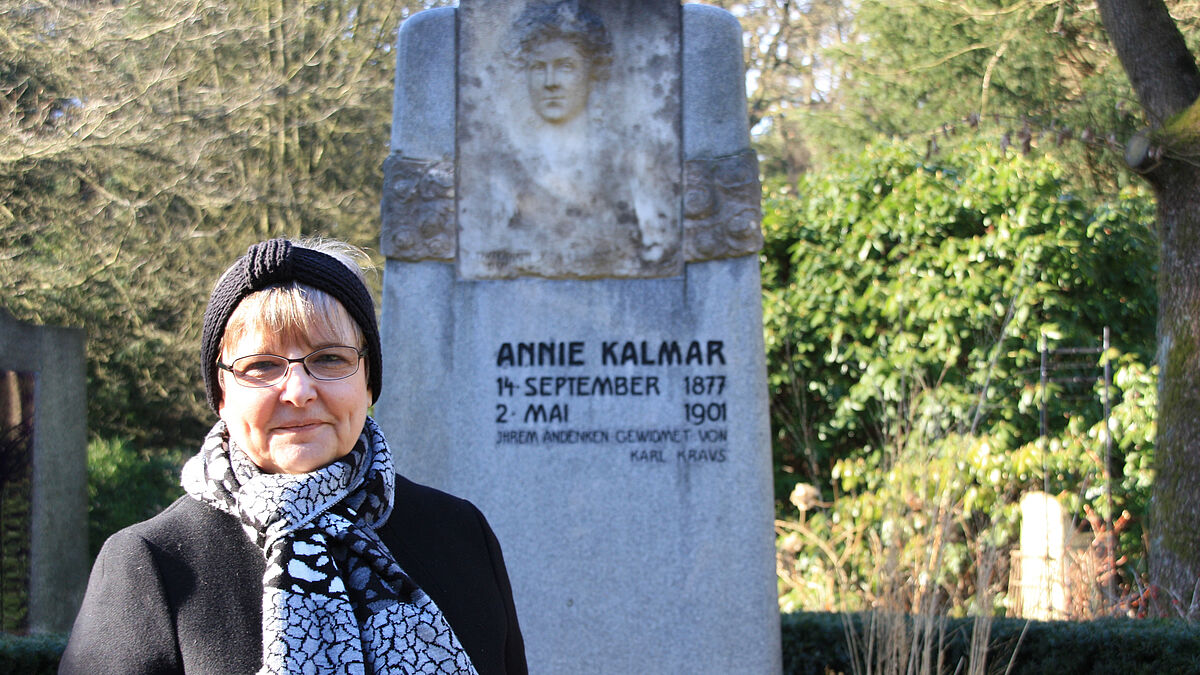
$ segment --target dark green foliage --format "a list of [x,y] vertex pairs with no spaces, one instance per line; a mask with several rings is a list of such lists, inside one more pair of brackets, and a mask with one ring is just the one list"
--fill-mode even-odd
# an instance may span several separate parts
[[0,371],[0,631],[21,631],[28,628],[28,614],[32,528],[33,414],[35,378],[33,373],[24,372]]
[[[825,505],[800,518],[812,537],[779,542],[788,563],[796,562],[784,608],[856,608],[880,587],[879,553],[866,550],[865,540],[900,549],[901,580],[938,545],[943,568],[933,571],[954,611],[974,593],[975,543],[1006,550],[1014,544],[1020,494],[1039,489],[1058,496],[1080,518],[1087,505],[1104,516],[1128,509],[1136,520],[1120,540],[1135,569],[1145,564],[1140,534],[1151,479],[1155,394],[1153,373],[1156,251],[1150,195],[1132,189],[1093,203],[1077,197],[1075,174],[1050,156],[1026,156],[986,142],[930,157],[908,144],[880,142],[824,171],[803,176],[798,197],[782,191],[769,196],[764,211],[764,311],[776,472],[776,493],[784,518],[795,512],[784,501],[798,482],[814,485]],[[1077,385],[1078,398],[1065,396],[1058,385],[1039,389],[1041,347],[1100,347],[1104,327],[1110,327],[1114,349],[1083,364],[1092,382]],[[865,598],[834,606],[804,581],[833,571],[848,585],[837,590]],[[1098,389],[1102,359],[1113,362],[1112,415],[1106,427]],[[922,538],[911,525],[953,513],[950,539]],[[1112,505],[1107,501],[1103,437],[1113,432]],[[819,552],[812,540],[828,542],[837,553]],[[1046,436],[1041,438],[1040,411],[1046,402]],[[993,580],[991,593],[1003,593],[1003,582]]]
[[[1104,326],[1111,327],[1117,349],[1147,364],[1153,351],[1155,244],[1149,195],[1132,191],[1091,204],[1073,196],[1070,170],[1050,158],[1028,158],[984,144],[930,160],[906,144],[875,144],[828,171],[803,177],[798,196],[774,194],[765,203],[764,305],[777,458],[780,499],[800,480],[828,488],[833,465],[846,458],[868,458],[919,421],[927,439],[946,433],[976,433],[990,435],[993,446],[1012,450],[1034,441],[1039,433],[1036,391],[1040,345],[1097,346]],[[1083,414],[1089,425],[1099,420],[1097,402],[1076,410],[1061,407],[1051,411],[1051,435],[1063,432],[1071,414]]]
[[[1181,621],[1156,621],[1109,619],[1086,622],[1028,622],[1017,619],[994,619],[991,623],[986,672],[1003,674],[1011,662],[1013,675],[1140,675],[1183,674],[1200,672],[1200,627]],[[847,636],[848,625],[862,635],[864,623],[870,615],[797,612],[781,615],[784,671],[786,675],[818,675],[853,672]],[[973,619],[951,619],[945,625],[946,641],[943,662],[946,673],[954,673],[961,663],[964,673],[969,655]]]
[[30,568],[30,544],[32,515],[30,505],[30,481],[28,468],[20,476],[6,479],[0,487],[0,630],[25,630],[28,626]]
[[52,675],[57,672],[58,664],[66,645],[67,636],[59,635],[40,635],[18,636],[0,632],[0,675]]
[[805,612],[793,612],[781,614],[783,669],[784,675],[824,675],[831,672],[849,672],[851,661],[849,646],[841,619],[842,615],[829,613]]
[[0,486],[0,630],[25,630],[28,626],[30,568],[30,546],[32,515],[30,505],[30,485],[29,472],[27,468],[19,476],[7,477]]
[[91,442],[88,449],[89,551],[93,559],[108,536],[120,529],[155,515],[183,493],[179,483],[181,465],[187,455],[186,451],[159,453],[139,452],[126,441],[98,439]]

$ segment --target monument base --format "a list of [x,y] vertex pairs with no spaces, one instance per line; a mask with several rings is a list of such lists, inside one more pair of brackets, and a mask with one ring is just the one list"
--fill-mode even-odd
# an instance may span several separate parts
[[395,449],[398,470],[411,478],[472,500],[486,513],[504,548],[532,672],[608,673],[619,672],[778,672],[781,668],[774,563],[771,462],[758,262],[755,256],[687,264],[684,276],[662,279],[461,281],[452,263],[387,261],[381,331],[387,360],[383,390],[375,414]]

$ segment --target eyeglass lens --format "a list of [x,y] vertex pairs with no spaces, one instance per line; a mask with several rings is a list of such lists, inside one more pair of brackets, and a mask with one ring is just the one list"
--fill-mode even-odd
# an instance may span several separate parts
[[359,350],[342,345],[317,350],[300,359],[290,359],[270,354],[258,354],[237,358],[229,368],[238,382],[248,386],[257,387],[271,386],[285,378],[291,362],[302,362],[306,372],[316,379],[325,380],[336,380],[348,377],[356,373],[359,367]]

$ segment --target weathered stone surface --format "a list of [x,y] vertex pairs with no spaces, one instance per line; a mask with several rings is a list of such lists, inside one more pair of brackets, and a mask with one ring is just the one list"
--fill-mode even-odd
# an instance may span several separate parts
[[778,672],[779,644],[774,568],[772,487],[757,259],[744,257],[688,265],[684,276],[666,279],[575,281],[529,279],[463,282],[448,263],[388,261],[384,281],[385,383],[375,413],[395,446],[401,473],[475,501],[489,518],[505,550],[533,673],[710,672]]
[[68,633],[78,610],[86,584],[89,565],[87,546],[86,450],[86,419],[84,341],[83,330],[21,324],[0,310],[0,371],[32,373],[35,380],[31,488],[28,630],[35,632]]
[[[382,323],[386,380],[375,413],[396,448],[400,470],[411,477],[471,499],[485,511],[504,547],[533,672],[771,673],[781,670],[775,582],[770,440],[757,251],[760,246],[757,164],[749,146],[742,78],[740,26],[727,12],[710,7],[627,0],[587,3],[611,37],[612,58],[588,62],[610,71],[601,87],[591,80],[586,99],[542,96],[530,71],[543,78],[557,62],[549,49],[527,41],[521,69],[513,66],[528,2],[464,0],[457,11],[459,45],[457,145],[432,147],[417,157],[403,120],[420,114],[409,104],[397,108],[389,172],[393,204],[408,204],[425,172],[450,157],[455,166],[457,244],[452,262],[421,248],[420,236],[384,237],[386,263]],[[442,13],[401,36],[401,44],[452,44],[454,20]],[[656,257],[641,215],[662,208],[671,224]],[[440,207],[424,202],[391,210],[410,229]],[[398,89],[426,76],[414,71],[397,75]],[[613,196],[636,187],[657,202]],[[404,100],[435,99],[409,91]],[[658,129],[631,125],[662,122]]]
[[[519,0],[490,0],[486,2],[462,2],[459,9],[458,178],[459,272],[466,279],[536,276],[552,278],[639,277],[675,276],[682,272],[680,212],[679,3],[666,0],[603,0],[581,7],[572,3],[526,3]],[[567,6],[577,10],[561,21]]]
[[457,246],[457,226],[454,212],[455,96],[456,85],[455,12],[454,8],[439,8],[418,13],[404,22],[400,30],[397,45],[397,73],[393,104],[393,128],[390,153],[383,166],[384,180],[381,210],[381,251],[386,257],[404,260],[453,260]]
[[[706,36],[705,40],[683,45],[682,81],[689,102],[681,111],[683,131],[683,231],[682,257],[687,262],[749,254],[762,248],[756,159],[747,147],[748,127],[741,96],[744,74],[739,51],[729,48],[740,43],[740,26],[724,9],[690,4],[682,17],[685,32]],[[400,33],[392,153],[385,163],[381,249],[390,258],[409,261],[454,259],[457,249],[457,215],[454,210],[454,172],[456,112],[455,9],[443,8],[419,13],[404,23]],[[495,276],[521,275],[578,277],[588,275],[577,269],[559,275],[525,268],[529,260],[518,251],[507,251],[499,242],[490,251],[490,265],[505,270]],[[436,189],[413,190],[413,182],[425,179],[426,171]],[[658,269],[678,273],[674,261],[663,261]],[[585,181],[571,183],[568,193],[583,191]],[[485,142],[482,153],[503,155]],[[548,232],[536,236],[553,241],[560,240]],[[754,180],[729,181],[731,174]],[[614,272],[614,276],[639,276],[643,274]],[[421,77],[403,77],[405,73],[420,73]],[[645,276],[656,276],[650,264]],[[644,264],[623,264],[627,270]],[[557,147],[551,138],[542,145]]]
[[685,162],[683,209],[685,217],[685,257],[689,262],[744,255],[757,252],[762,247],[760,193],[756,155],[748,147],[749,130],[744,97],[745,78],[741,55],[741,26],[729,13],[716,7],[690,4],[683,13],[683,89],[685,93],[683,112],[683,142]]
[[418,260],[451,260],[455,257],[456,241],[454,206],[454,167],[449,160],[433,161],[406,159],[396,153],[388,157],[383,166],[384,182],[382,197],[382,218],[384,224],[381,244],[386,256]]
[[751,254],[761,249],[763,242],[761,227],[761,195],[757,172],[757,159],[752,150],[728,156],[708,159],[689,159],[685,164],[685,177],[683,206],[685,219],[685,256],[688,261],[699,261]]

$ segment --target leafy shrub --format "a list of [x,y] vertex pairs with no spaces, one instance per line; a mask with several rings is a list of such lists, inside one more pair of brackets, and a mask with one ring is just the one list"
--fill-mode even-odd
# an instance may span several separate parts
[[[936,409],[924,410],[940,430],[985,431],[1008,449],[1034,440],[1039,433],[1035,391],[1041,345],[1098,343],[1104,325],[1112,329],[1114,345],[1146,364],[1153,353],[1156,251],[1152,231],[1152,202],[1148,194],[1131,190],[1097,207],[1070,196],[1069,170],[1050,159],[1013,156],[987,144],[931,162],[903,144],[879,144],[841,162],[833,172],[805,175],[796,194],[772,193],[765,202],[764,309],[778,462],[785,468],[776,496],[783,500],[797,481],[833,489],[833,465],[844,458],[866,459],[894,435],[889,432],[912,417],[913,393],[936,390]],[[1052,400],[1051,436],[1064,428],[1069,408]],[[1098,403],[1086,411],[1097,421]]]
[[88,447],[89,545],[90,553],[94,557],[107,537],[119,529],[154,516],[183,493],[179,483],[180,468],[188,456],[182,451],[160,451],[156,453],[135,450],[125,439],[98,439],[91,440]]
[[[1127,562],[1124,589],[1133,593],[1144,554],[1139,532],[1151,478],[1155,395],[1153,370],[1156,256],[1150,195],[1132,189],[1099,206],[1071,196],[1071,171],[1048,157],[1015,156],[985,142],[932,160],[904,144],[880,143],[822,173],[803,176],[797,194],[774,193],[765,207],[764,312],[775,437],[776,491],[782,518],[804,525],[780,536],[781,566],[790,571],[783,608],[865,609],[881,597],[880,567],[941,593],[947,609],[962,615],[980,592],[1002,592],[1006,549],[1016,539],[1019,495],[1034,488],[1060,497],[1081,520],[1089,507],[1104,521],[1130,510],[1132,523],[1120,536]],[[1113,410],[1106,420],[1096,390],[1084,385],[1082,399],[1066,395],[1059,384],[1042,389],[1038,373],[1043,348],[1098,346],[1104,327],[1110,327],[1115,347],[1090,362],[1096,382],[1103,361],[1116,367]],[[797,517],[785,500],[798,484],[816,492],[813,506]],[[987,549],[1002,554],[984,589],[977,586],[980,559]],[[1106,465],[1102,441],[1112,434],[1115,455]],[[1112,503],[1104,487],[1112,476]]]

